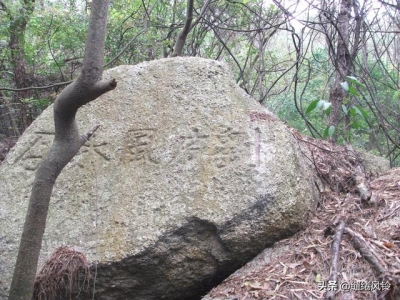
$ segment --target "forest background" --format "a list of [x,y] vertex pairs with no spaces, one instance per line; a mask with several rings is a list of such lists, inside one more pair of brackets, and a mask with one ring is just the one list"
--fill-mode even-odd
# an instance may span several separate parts
[[[301,133],[342,144],[347,144],[388,158],[393,166],[400,166],[400,0],[275,0],[271,1],[245,0],[113,0],[110,5],[105,50],[105,68],[175,56],[176,41],[186,24],[189,32],[180,55],[201,57],[223,61],[230,66],[236,81],[247,93]],[[91,0],[0,0],[0,142],[9,148],[37,116],[54,101],[56,95],[79,74],[82,65]]]

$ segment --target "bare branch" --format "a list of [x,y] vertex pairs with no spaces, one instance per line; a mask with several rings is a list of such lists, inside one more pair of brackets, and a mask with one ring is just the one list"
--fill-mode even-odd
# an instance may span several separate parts
[[46,86],[38,87],[30,87],[18,89],[12,88],[0,87],[0,91],[8,91],[17,92],[21,92],[29,90],[39,90],[52,88],[56,87],[63,86],[67,85],[73,82],[73,80],[70,80],[70,81],[58,83]]
[[400,10],[400,2],[398,1],[397,0],[397,5],[392,4],[382,0],[378,0],[379,2],[385,5],[389,6],[398,10]]
[[[336,282],[337,282],[338,276],[338,263],[340,248],[340,246],[343,234],[345,227],[345,222],[342,220],[340,220],[338,225],[336,231],[332,245],[332,254],[331,267],[329,281]],[[328,290],[325,297],[326,300],[331,300],[335,299],[335,290]]]
[[174,48],[174,53],[173,51],[172,57],[181,56],[182,52],[187,36],[189,33],[191,29],[191,25],[193,17],[193,0],[187,0],[187,8],[186,19],[185,24],[182,30],[178,35]]
[[116,56],[103,66],[104,68],[110,65],[116,61],[126,50],[129,46],[130,45],[142,34],[147,30],[147,23],[146,26],[130,40],[126,44],[123,48]]
[[388,218],[398,211],[400,209],[400,205],[397,206],[397,207],[392,210],[392,211],[381,217],[376,221],[380,222]]
[[211,1],[212,0],[207,0],[204,4],[199,15],[193,23],[191,24],[189,32],[197,25],[202,18],[205,13],[205,12],[207,9]]
[[373,267],[380,275],[386,273],[387,269],[379,262],[377,257],[370,251],[367,242],[361,235],[354,231],[346,227],[345,232],[347,233],[352,237],[352,241],[355,247],[363,256]]
[[101,125],[97,125],[94,127],[85,134],[81,135],[81,143],[82,145],[86,142],[88,141]]

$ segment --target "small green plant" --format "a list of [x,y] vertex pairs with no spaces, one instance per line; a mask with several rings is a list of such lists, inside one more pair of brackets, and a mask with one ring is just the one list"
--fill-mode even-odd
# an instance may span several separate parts
[[[342,107],[343,117],[341,117],[346,119],[346,123],[344,132],[345,134],[344,138],[348,141],[350,140],[350,129],[359,130],[366,129],[366,121],[371,119],[370,113],[365,110],[359,105],[355,105],[350,102],[353,97],[359,98],[361,97],[357,89],[357,88],[363,88],[364,86],[356,77],[350,76],[346,76],[345,81],[340,83],[341,86],[347,95],[343,102]],[[328,100],[318,99],[311,102],[308,106],[306,110],[306,116],[316,109],[320,110],[323,116],[329,116],[331,109],[331,104]],[[329,126],[329,125],[324,128],[323,138],[331,138],[335,133],[337,129],[333,125]]]
[[[321,99],[322,100],[317,99],[317,100],[312,101],[309,105],[306,110],[306,115],[309,115],[312,111],[316,109],[320,110],[322,117],[327,116],[329,116],[331,109],[331,105],[332,105],[329,101]],[[325,138],[332,137],[335,132],[335,126],[328,126],[324,129],[323,138]]]

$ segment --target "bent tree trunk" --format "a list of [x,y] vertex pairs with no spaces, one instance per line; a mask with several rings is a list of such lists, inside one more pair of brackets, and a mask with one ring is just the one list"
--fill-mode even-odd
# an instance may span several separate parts
[[103,94],[115,88],[116,80],[102,80],[104,44],[109,0],[93,0],[85,52],[84,65],[80,76],[72,83],[63,90],[56,100],[54,106],[55,137],[53,143],[48,152],[43,158],[36,173],[22,235],[16,264],[11,285],[9,300],[31,300],[33,292],[34,283],[37,267],[52,189],[57,177],[65,166],[76,154],[84,143],[91,136],[98,126],[84,135],[79,135],[75,117],[77,110],[82,106],[94,100]]

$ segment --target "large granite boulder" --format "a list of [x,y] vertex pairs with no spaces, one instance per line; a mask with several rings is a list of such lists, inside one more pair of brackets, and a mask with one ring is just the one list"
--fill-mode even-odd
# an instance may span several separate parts
[[[315,204],[313,185],[297,144],[286,126],[267,110],[245,94],[235,83],[224,65],[220,62],[196,58],[173,58],[143,63],[135,66],[121,66],[107,71],[104,77],[115,77],[118,82],[118,87],[80,110],[77,117],[80,129],[84,132],[98,123],[102,126],[61,174],[54,188],[42,250],[41,263],[57,246],[68,245],[79,247],[91,261],[98,261],[96,289],[96,299],[195,299],[260,252],[267,246],[298,231],[306,224],[308,214]],[[41,157],[53,139],[52,109],[49,108],[28,128],[0,167],[0,293],[7,293],[10,282],[35,170]]]

